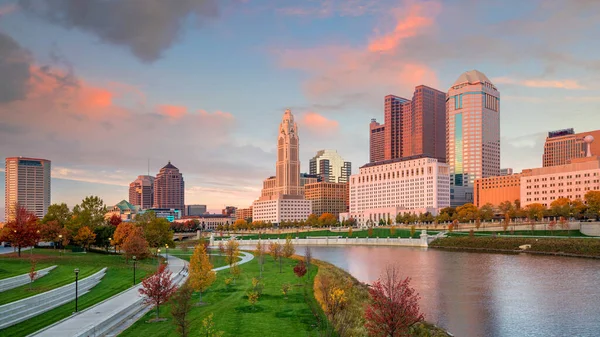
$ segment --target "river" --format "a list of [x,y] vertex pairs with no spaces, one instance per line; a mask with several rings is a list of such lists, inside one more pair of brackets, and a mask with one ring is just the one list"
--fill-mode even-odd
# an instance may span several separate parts
[[[512,255],[446,251],[430,249],[399,247],[371,247],[367,246],[323,247],[311,247],[314,258],[329,262],[349,272],[360,281],[370,283],[376,280],[388,264],[395,264],[401,271],[402,275],[413,278],[411,283],[421,296],[420,304],[427,320],[446,329],[456,336],[472,337],[493,336],[503,337],[526,336],[531,337],[600,336],[600,260],[576,258],[543,256],[522,254]],[[298,245],[297,253],[304,254],[304,247]]]

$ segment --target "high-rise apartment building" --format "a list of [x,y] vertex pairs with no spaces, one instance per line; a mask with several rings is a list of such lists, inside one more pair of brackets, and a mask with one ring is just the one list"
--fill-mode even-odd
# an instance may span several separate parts
[[403,117],[405,110],[410,108],[410,100],[400,97],[392,95],[386,95],[384,103],[384,123],[385,127],[384,134],[384,160],[396,159],[402,157],[403,141]]
[[15,207],[17,203],[40,218],[46,215],[51,199],[51,161],[43,159],[20,157],[12,157],[6,158],[5,165],[5,221],[8,222],[14,220],[14,215]]
[[[586,145],[583,140],[585,136],[590,135],[596,139],[600,139],[600,130],[580,133],[575,133],[573,128],[566,129],[549,132],[544,146],[543,161],[543,167],[545,167],[568,164],[572,159],[585,157],[586,151]],[[600,153],[600,142],[598,141],[591,144],[591,151],[594,153]]]
[[184,179],[178,168],[173,165],[169,160],[168,164],[161,168],[155,179],[154,186],[154,203],[153,208],[164,209],[174,209],[183,212],[184,210],[184,196],[185,192],[184,187]]
[[342,183],[348,182],[348,179],[351,173],[351,163],[346,161],[334,150],[321,150],[317,152],[316,156],[311,159],[309,169],[311,175],[317,175],[321,176],[321,180],[325,182]]
[[305,185],[305,198],[312,201],[312,213],[318,216],[322,215],[324,213],[330,213],[334,215],[338,218],[339,214],[348,211],[349,199],[349,185],[346,183],[322,182],[313,183]]
[[129,203],[132,205],[141,207],[141,209],[148,209],[153,207],[154,197],[154,182],[155,178],[151,176],[147,175],[139,175],[136,180],[129,184]]
[[[400,137],[400,142],[402,146],[399,157],[409,157],[421,155],[437,159],[446,162],[446,93],[423,85],[416,87],[411,101],[404,102],[401,109],[402,113],[402,129]],[[395,157],[385,159],[395,159]]]
[[385,126],[377,122],[376,119],[371,119],[369,139],[370,143],[370,162],[376,162],[384,160],[385,156],[384,150],[385,130]]
[[484,74],[476,70],[472,70],[461,74],[448,91],[446,102],[447,116],[446,147],[446,160],[450,167],[451,181],[451,206],[457,206],[474,202],[473,189],[475,179],[500,175],[500,94],[498,90]]
[[285,112],[279,127],[277,160],[276,165],[276,175],[267,179],[263,182],[263,191],[261,191],[261,197],[253,203],[252,210],[252,217],[254,221],[263,221],[277,223],[283,221],[307,219],[311,211],[311,201],[304,199],[304,188],[301,177],[300,171],[299,148],[299,141],[298,128],[294,120],[294,116],[288,108]]

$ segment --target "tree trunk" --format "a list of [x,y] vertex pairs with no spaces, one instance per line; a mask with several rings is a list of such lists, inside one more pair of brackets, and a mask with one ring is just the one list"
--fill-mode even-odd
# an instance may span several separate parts
[[279,257],[279,261],[280,273],[282,273],[282,261],[281,257]]
[[159,317],[159,305],[157,302],[156,309],[157,309],[156,312],[156,318],[158,321]]
[[21,257],[21,247],[19,244],[18,249],[18,257]]

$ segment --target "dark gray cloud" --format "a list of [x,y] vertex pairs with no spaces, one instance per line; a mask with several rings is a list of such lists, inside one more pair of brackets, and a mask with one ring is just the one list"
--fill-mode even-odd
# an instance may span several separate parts
[[127,0],[20,0],[20,6],[27,12],[51,22],[69,28],[74,28],[91,33],[99,37],[102,41],[129,48],[134,55],[146,62],[154,61],[179,38],[186,20],[193,17],[200,24],[206,19],[216,17],[219,13],[218,9],[222,0]]
[[30,74],[31,58],[29,52],[21,47],[13,38],[1,32],[0,34],[0,103],[6,103],[11,101],[24,99],[27,93]]

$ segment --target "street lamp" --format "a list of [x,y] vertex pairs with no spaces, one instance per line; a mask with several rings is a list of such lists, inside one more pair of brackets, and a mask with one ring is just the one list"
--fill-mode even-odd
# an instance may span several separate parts
[[168,265],[168,248],[169,248],[168,244],[165,244],[166,254],[166,262]]
[[157,250],[157,266],[160,266],[160,259],[159,255],[161,251],[159,247]]
[[136,275],[135,277],[136,271],[136,256],[134,256],[132,257],[133,261],[133,285],[137,284],[136,283]]
[[[111,237],[107,240],[109,240],[109,246],[113,245],[112,244],[112,237]],[[115,248],[115,254],[116,252],[116,246]]]
[[[63,237],[61,233],[59,236],[59,243],[62,249],[62,237]],[[63,252],[63,251],[61,248],[61,257]]]
[[76,277],[75,302],[75,311],[77,314],[78,310],[78,280],[79,268],[75,268],[74,270]]

